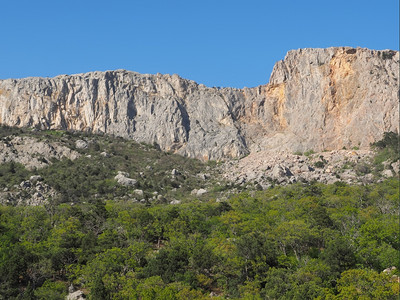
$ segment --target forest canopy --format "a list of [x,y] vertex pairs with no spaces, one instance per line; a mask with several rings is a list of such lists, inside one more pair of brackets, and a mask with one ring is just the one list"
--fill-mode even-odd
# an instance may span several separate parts
[[[73,205],[63,204],[56,206],[16,207],[0,206],[0,294],[3,299],[63,299],[70,284],[86,292],[90,299],[202,299],[212,295],[217,299],[231,298],[260,299],[359,299],[396,299],[399,292],[398,276],[399,262],[399,183],[397,179],[389,179],[381,183],[369,186],[351,186],[339,183],[331,185],[314,184],[277,187],[266,191],[242,193],[222,202],[210,201],[195,201],[178,205],[159,204],[150,206],[124,201],[95,201]],[[382,272],[389,267],[397,267],[393,272]]]

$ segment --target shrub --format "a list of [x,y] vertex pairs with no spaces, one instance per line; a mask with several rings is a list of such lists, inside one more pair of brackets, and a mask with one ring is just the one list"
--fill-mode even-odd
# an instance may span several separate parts
[[360,175],[367,174],[371,172],[370,168],[367,164],[363,163],[359,164],[355,167],[355,169],[356,173]]
[[305,152],[304,153],[305,156],[309,156],[315,153],[315,151],[311,149]]
[[62,300],[65,299],[65,296],[67,292],[67,288],[65,282],[53,282],[49,280],[47,280],[41,287],[37,288],[34,292],[35,296],[39,299],[54,299],[54,300],[58,299]]
[[373,147],[380,149],[391,148],[389,149],[399,150],[399,135],[393,132],[385,132],[384,135],[383,139],[372,144]]
[[13,185],[17,185],[21,183],[21,181],[28,179],[31,174],[31,172],[26,169],[22,164],[11,161],[11,162],[0,164],[0,187],[4,188],[5,187],[12,187]]
[[325,164],[323,161],[318,161],[313,165],[317,168],[324,168]]
[[399,135],[393,132],[385,132],[382,140],[376,142],[371,144],[371,147],[375,149],[376,153],[373,161],[374,167],[376,172],[382,171],[384,168],[382,163],[386,161],[390,162],[394,162],[400,159]]

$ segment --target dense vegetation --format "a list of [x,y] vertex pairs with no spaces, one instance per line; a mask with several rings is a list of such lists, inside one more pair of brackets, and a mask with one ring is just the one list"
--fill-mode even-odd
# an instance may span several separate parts
[[399,193],[397,180],[393,179],[370,187],[348,186],[339,184],[327,186],[316,184],[303,187],[298,185],[249,194],[244,193],[233,197],[228,202],[200,201],[178,205],[154,205],[149,207],[139,204],[111,201],[73,205],[62,204],[52,209],[48,207],[1,207],[0,214],[0,293],[4,299],[18,298],[62,299],[70,282],[82,288],[94,299],[200,299],[212,293],[221,297],[259,299],[356,299],[362,295],[370,299],[395,299],[399,285],[390,275],[383,274],[381,270],[393,266],[400,267],[398,254],[400,249],[398,218]]
[[[50,166],[40,170],[28,171],[21,165],[9,163],[0,166],[0,185],[8,188],[38,172],[47,184],[55,187],[62,197],[44,206],[0,206],[0,299],[64,299],[71,284],[85,292],[89,299],[203,299],[211,297],[218,299],[397,299],[399,294],[398,276],[400,243],[399,234],[399,179],[393,178],[368,186],[350,186],[339,182],[330,186],[314,183],[277,187],[264,191],[243,191],[222,201],[215,198],[229,186],[221,182],[211,181],[214,191],[198,198],[190,195],[190,189],[207,184],[197,177],[196,173],[206,171],[207,166],[199,162],[160,152],[149,146],[112,138],[87,136],[92,140],[88,149],[78,150],[84,155],[76,160],[55,161]],[[113,179],[117,170],[123,170],[135,175],[147,201],[141,203],[130,201],[130,188],[118,186]],[[169,197],[189,200],[177,205],[166,204],[162,201],[152,201],[152,190]],[[74,133],[47,133],[46,139],[64,139],[74,148]],[[170,171],[178,166],[180,174],[171,178]],[[398,269],[388,274],[381,271],[393,266]],[[106,158],[98,154],[103,150],[112,155]],[[379,150],[387,152],[387,146],[383,145]],[[84,158],[91,154],[91,164]]]

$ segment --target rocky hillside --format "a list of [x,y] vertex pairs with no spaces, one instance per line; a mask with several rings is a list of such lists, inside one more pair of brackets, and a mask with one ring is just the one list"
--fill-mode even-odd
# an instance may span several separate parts
[[114,137],[62,131],[41,131],[0,126],[0,204],[13,205],[35,205],[86,202],[109,199],[144,203],[164,203],[179,204],[182,200],[187,201],[199,198],[204,199],[222,197],[220,191],[225,189],[226,181],[218,181],[220,177],[212,167],[216,164],[212,162],[207,164],[175,154],[162,152],[151,145],[137,143],[133,141]]
[[240,89],[207,87],[174,75],[144,75],[123,70],[59,76],[52,78],[40,78],[10,79],[0,81],[0,124],[43,129],[62,129],[112,134],[151,144],[157,144],[163,150],[207,160],[239,157],[262,150],[283,150],[291,152],[312,150],[317,151],[357,147],[361,149],[368,148],[371,142],[381,139],[384,132],[399,132],[398,89],[399,52],[390,50],[380,51],[342,47],[323,49],[301,49],[288,52],[285,59],[275,65],[269,83],[263,86]]
[[219,201],[227,200],[231,195],[245,191],[266,190],[276,185],[285,185],[297,183],[301,186],[317,182],[329,184],[350,184],[369,185],[399,174],[398,134],[385,133],[385,137],[371,150],[339,150],[316,153],[312,151],[292,153],[277,153],[261,151],[237,160],[229,160],[223,163],[217,163],[213,161],[206,163],[174,154],[163,152],[151,145],[137,143],[131,140],[115,137],[78,132],[21,129],[0,126],[0,204],[13,205],[57,205],[61,203],[77,203],[112,199],[132,203],[139,202],[147,205],[160,203],[175,204],[197,200],[205,201],[212,199]]

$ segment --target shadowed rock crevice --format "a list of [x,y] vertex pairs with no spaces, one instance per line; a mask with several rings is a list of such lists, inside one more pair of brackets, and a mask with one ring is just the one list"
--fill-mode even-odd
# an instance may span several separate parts
[[181,114],[182,118],[182,125],[185,130],[186,135],[185,136],[186,141],[190,140],[189,139],[190,131],[190,119],[186,109],[178,100],[177,103],[177,104]]

